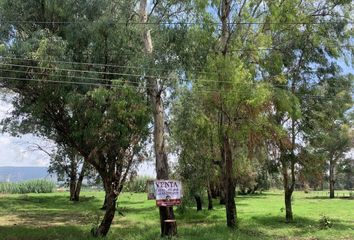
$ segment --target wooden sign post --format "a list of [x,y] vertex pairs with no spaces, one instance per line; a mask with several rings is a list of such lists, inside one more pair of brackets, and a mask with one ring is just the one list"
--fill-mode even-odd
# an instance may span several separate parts
[[[148,200],[156,200],[156,205],[159,207],[171,207],[176,206],[181,204],[181,198],[183,197],[182,190],[182,185],[180,181],[172,180],[148,180],[147,183]],[[166,226],[171,225],[177,225],[176,220],[172,219],[168,219],[163,221]]]

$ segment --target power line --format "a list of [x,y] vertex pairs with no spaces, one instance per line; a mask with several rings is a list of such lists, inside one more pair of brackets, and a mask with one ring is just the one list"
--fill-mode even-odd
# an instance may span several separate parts
[[[0,69],[5,72],[9,72],[29,74],[36,74],[45,76],[49,75],[51,77],[59,77],[88,80],[94,80],[106,82],[108,81],[126,83],[135,84],[139,84],[138,82],[129,80],[124,80],[110,79],[94,77],[84,76],[73,76],[58,74],[49,73],[33,72],[26,71],[22,70],[4,69]],[[3,65],[13,67],[34,68],[32,69],[46,70],[63,71],[81,73],[91,73],[95,74],[98,72],[93,71],[67,69],[55,68],[50,68],[35,66],[24,65],[12,64],[4,64],[0,62],[0,66]],[[113,73],[99,72],[107,75],[126,76],[134,77],[139,79],[143,79],[145,77],[155,78],[161,80],[168,80],[173,77],[155,76],[145,76],[142,74],[132,74],[126,73],[122,74],[118,73]],[[229,84],[233,82],[230,81],[213,79],[206,79],[199,78],[195,79],[184,79],[181,81],[190,82],[196,82],[216,84],[225,83]],[[272,84],[272,86],[283,88],[287,86],[286,84]],[[146,87],[152,87],[147,84],[146,83]],[[267,83],[264,80],[263,83]],[[310,73],[316,73],[315,72]]]
[[[57,77],[69,78],[78,79],[89,80],[93,80],[105,82],[111,81],[109,82],[125,83],[140,84],[137,82],[124,80],[110,79],[100,78],[96,78],[80,76],[71,76],[59,74],[43,73],[31,72],[20,70],[4,69],[0,69],[0,71],[17,73],[32,74],[40,75],[44,76]],[[90,83],[89,81],[88,83]]]
[[158,78],[162,78],[158,76],[151,76],[147,75],[145,76],[142,74],[138,74],[120,73],[104,72],[100,71],[82,70],[73,69],[61,68],[42,67],[38,66],[33,66],[16,64],[2,63],[0,61],[0,65],[6,66],[17,67],[24,67],[28,68],[44,70],[63,71],[79,73],[98,74],[114,76],[121,76],[140,77],[145,77]]
[[[147,78],[153,78],[161,80],[170,80],[174,78],[178,78],[183,81],[188,82],[195,82],[216,83],[230,83],[230,81],[226,81],[220,80],[200,78],[194,79],[186,79],[183,77],[171,76],[145,75],[144,73],[138,74],[124,73],[120,73],[104,72],[98,71],[82,70],[63,68],[54,68],[35,66],[19,64],[5,63],[0,62],[0,66],[16,67],[32,69],[45,70],[59,71],[64,72],[71,72],[85,74],[83,73],[90,74],[101,74],[107,76],[129,77],[140,78],[140,79]],[[58,74],[47,73],[53,76],[60,77],[70,77],[80,79],[86,79],[102,81],[109,81],[110,79],[94,77],[76,76],[70,76]],[[2,69],[2,70],[11,72],[16,72],[29,73],[28,71],[12,70]],[[308,71],[305,73],[316,73],[316,71]],[[126,82],[136,83],[136,82],[128,80],[123,81]],[[287,85],[276,85],[282,87]],[[35,74],[43,74],[39,73],[33,72]],[[215,73],[214,76],[217,76],[217,73]]]
[[[138,82],[127,80],[106,79],[102,78],[96,78],[77,76],[71,76],[54,74],[42,73],[30,72],[21,70],[3,69],[0,68],[0,73],[1,71],[6,72],[18,73],[29,74],[33,74],[40,75],[48,77],[60,77],[72,79],[94,80],[96,80],[104,83],[110,81],[110,82],[119,83],[126,83],[139,85],[140,83]],[[230,83],[232,82],[213,80],[209,80],[209,82],[216,83]],[[100,85],[102,83],[93,82],[79,81],[86,84],[96,84]],[[280,85],[272,84],[272,86],[277,87],[286,87],[286,85]],[[153,85],[145,83],[145,87],[153,87]],[[219,89],[215,89],[217,90],[205,90],[208,91],[219,91]],[[200,80],[194,80],[200,82],[204,80],[202,79]],[[46,79],[42,79],[42,81],[46,82]],[[256,83],[251,83],[254,84],[258,84]],[[204,86],[202,87],[206,87],[208,86]],[[261,83],[263,82],[258,82]]]
[[[101,78],[96,77],[80,76],[72,76],[60,74],[47,73],[35,72],[31,72],[22,70],[4,69],[3,67],[2,71],[6,72],[10,72],[28,74],[36,74],[45,76],[56,77],[60,77],[78,79],[89,80],[93,80],[107,82],[107,81],[127,83],[134,84],[139,84],[138,82],[129,80],[120,80]],[[66,69],[56,68],[49,68],[34,66],[25,65],[9,64],[2,64],[0,61],[0,66],[2,65],[14,67],[21,67],[32,68],[42,70],[47,70],[66,71],[71,72],[69,71],[74,71],[77,73],[97,73],[94,71],[86,71]],[[195,79],[185,79],[182,81],[188,82],[192,82],[213,83],[217,84],[224,83],[228,83],[228,84],[232,83],[231,81],[212,79],[206,79],[199,78]],[[136,78],[141,79],[145,77],[149,77],[158,79],[163,80],[168,80],[173,77],[153,76],[147,76],[136,74],[130,74],[126,73],[122,76],[128,76]],[[281,87],[286,87],[286,84],[272,84],[272,86]],[[123,74],[117,73],[107,73],[107,75],[114,74],[120,76]],[[152,87],[150,84],[146,84],[147,87]]]
[[[0,79],[21,81],[28,82],[32,82],[51,83],[69,85],[79,85],[94,86],[99,87],[106,86],[114,88],[124,88],[124,86],[115,85],[102,83],[95,83],[81,82],[67,81],[53,80],[45,79],[47,80],[33,78],[29,79],[25,78],[10,77],[6,77],[0,76]],[[337,100],[341,98],[337,97],[329,97],[317,95],[307,94],[294,94],[295,96],[300,97],[307,98],[320,99]],[[219,89],[195,89],[197,90],[192,90],[198,93],[221,93],[225,92],[232,93],[239,93],[236,91],[231,91]],[[134,88],[139,90],[139,86],[132,85],[128,85]]]
[[[11,57],[1,56],[0,59],[21,60],[21,61],[38,62],[54,63],[65,64],[77,65],[97,67],[101,67],[120,68],[125,69],[146,70],[161,71],[165,71],[168,69],[159,68],[155,68],[140,66],[142,67],[111,64],[93,63],[84,62],[62,61],[51,60],[31,59],[27,58]],[[234,52],[251,52],[274,51],[282,51],[282,49],[274,47],[257,47],[259,48],[251,49],[242,48],[238,49],[232,49],[229,51]],[[350,48],[354,48],[354,45],[347,44],[341,45],[335,44],[331,44],[329,45],[325,45],[321,47],[329,47]],[[191,70],[193,71],[188,71],[186,72],[205,74],[216,75],[218,74],[204,71],[199,71]],[[210,50],[210,52],[215,52],[211,50]]]
[[[313,22],[305,21],[283,22],[236,22],[228,23],[229,26],[234,25],[267,25],[265,24],[272,25],[314,25],[337,24],[343,23],[350,24],[354,24],[354,21],[342,20],[344,21],[329,21]],[[19,20],[6,20],[4,21],[0,21],[0,25],[5,23],[8,24],[23,23],[36,24],[40,25],[44,24],[48,25],[49,24],[65,25],[74,24],[80,24],[95,23],[95,21],[84,20],[78,21],[41,21]],[[173,25],[200,25],[204,23],[199,22],[160,22],[134,22],[130,21],[124,22],[118,21],[114,19],[110,19],[110,23],[111,22],[116,25],[123,25],[127,26],[132,25],[168,25],[166,26]],[[210,22],[207,24],[221,26],[223,23],[215,22]]]
[[[142,66],[142,67],[131,66],[121,65],[112,64],[92,63],[84,62],[62,61],[51,60],[31,59],[27,58],[11,57],[1,56],[0,59],[20,60],[27,61],[32,61],[41,62],[52,63],[69,64],[76,65],[93,66],[118,68],[133,69],[155,70],[160,71],[164,71],[167,69],[159,68],[150,68]],[[252,52],[273,51],[282,51],[282,49],[274,47],[258,47],[254,49],[238,48],[240,49],[230,49],[231,52]],[[323,45],[323,47],[330,47],[349,48],[354,48],[354,45],[346,44],[341,45],[339,44],[331,44],[327,45]],[[207,73],[205,72],[194,71],[192,72],[201,73]],[[209,52],[213,52],[215,51],[211,51]]]
[[[98,73],[107,75],[124,76],[137,77],[142,78],[147,77],[154,78],[162,80],[167,80],[171,79],[169,77],[155,76],[144,76],[144,74],[131,74],[125,73],[124,75],[119,73],[114,73],[98,72],[94,71],[78,70],[65,69],[57,68],[51,68],[35,66],[24,65],[12,64],[6,64],[0,63],[0,65],[14,67],[30,68],[42,70],[46,70],[63,71],[81,73],[90,73],[94,74]],[[202,82],[223,83],[229,83],[231,82],[225,81],[220,81],[204,79],[186,79],[186,81],[197,81]],[[48,73],[48,75],[60,77],[70,77],[82,79],[85,79],[86,77],[77,76],[58,75]],[[12,70],[2,69],[0,70],[11,72],[25,73],[29,73],[28,71],[20,70]],[[87,79],[104,81],[108,81],[110,79],[100,78],[95,78],[87,77],[88,78]],[[33,72],[33,74],[40,74],[45,75],[45,73],[39,73]],[[126,82],[130,82],[132,81],[126,80],[124,81]]]
[[[8,80],[12,80],[28,82],[33,82],[52,83],[60,84],[75,85],[79,85],[94,86],[99,87],[104,86],[116,88],[123,88],[123,86],[114,85],[105,83],[98,83],[82,82],[66,81],[54,80],[44,79],[46,80],[41,79],[31,78],[32,79],[24,78],[10,77],[6,77],[0,76],[0,79]],[[135,87],[137,87],[136,85]]]

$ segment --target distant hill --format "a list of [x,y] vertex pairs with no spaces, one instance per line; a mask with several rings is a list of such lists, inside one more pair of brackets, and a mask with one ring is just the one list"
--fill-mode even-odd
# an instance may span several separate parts
[[46,167],[0,167],[0,182],[20,182],[28,180],[39,179],[45,179],[56,180],[48,174],[48,168]]

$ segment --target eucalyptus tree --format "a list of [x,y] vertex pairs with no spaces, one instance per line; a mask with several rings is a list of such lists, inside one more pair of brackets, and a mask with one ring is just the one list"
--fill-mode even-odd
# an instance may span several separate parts
[[[168,101],[167,97],[173,90],[175,83],[177,71],[180,65],[175,49],[179,47],[178,39],[182,39],[178,34],[183,32],[179,24],[175,25],[172,22],[176,22],[184,21],[186,15],[191,9],[190,1],[172,1],[168,0],[156,1],[139,0],[138,20],[141,25],[141,40],[144,52],[143,65],[150,69],[145,69],[145,74],[142,76],[146,82],[147,91],[153,118],[153,141],[155,158],[156,178],[167,180],[169,176],[168,154],[165,127],[167,122],[165,110]],[[177,234],[177,225],[165,222],[169,219],[173,221],[174,217],[173,207],[159,207],[161,231],[161,236],[169,236]]]
[[[337,79],[337,83],[347,82],[348,76],[342,76],[338,62],[342,57],[349,56],[353,53],[352,49],[346,48],[353,33],[348,25],[352,11],[350,1],[329,1],[267,1],[266,9],[270,12],[264,20],[263,28],[265,33],[270,36],[272,47],[264,60],[260,63],[263,79],[272,82],[277,93],[274,103],[274,121],[281,126],[289,133],[286,141],[281,141],[275,144],[278,154],[277,160],[281,163],[285,195],[286,219],[289,222],[293,220],[293,216],[291,204],[291,197],[295,187],[296,177],[296,169],[301,162],[300,155],[301,149],[306,143],[306,126],[312,119],[311,113],[317,105],[323,103],[327,97],[315,90],[319,85],[332,78]],[[338,95],[332,95],[333,101],[343,104],[349,98]]]
[[[219,1],[195,1],[198,10],[192,17],[195,23],[190,26],[186,41],[186,50],[179,55],[185,62],[186,76],[197,79],[192,85],[192,90],[199,93],[199,99],[208,96],[210,100],[206,99],[209,116],[217,117],[219,125],[219,139],[221,158],[223,162],[224,190],[229,193],[226,202],[228,225],[234,227],[236,215],[233,192],[235,187],[234,159],[242,157],[235,154],[246,150],[239,150],[240,146],[246,146],[247,139],[251,139],[250,143],[258,143],[266,141],[271,154],[280,166],[283,178],[286,219],[289,222],[293,220],[291,197],[295,187],[296,169],[300,167],[300,152],[306,135],[304,127],[310,119],[308,113],[313,105],[321,101],[321,93],[314,90],[324,79],[340,76],[340,81],[349,77],[340,75],[341,70],[338,66],[338,59],[352,55],[353,49],[349,47],[353,33],[350,24],[352,14],[351,1],[289,1],[253,1],[221,0]],[[240,134],[244,121],[255,126]],[[252,119],[259,116],[266,118],[261,125]],[[256,131],[263,127],[258,136],[252,140],[251,133]],[[256,101],[251,98],[259,96]],[[216,110],[211,115],[212,109]],[[260,92],[252,96],[256,91]],[[331,96],[336,98],[342,96]],[[232,112],[236,107],[237,111]]]
[[310,109],[306,116],[311,119],[303,128],[307,138],[316,153],[320,154],[324,157],[329,175],[330,199],[335,197],[334,189],[335,189],[336,176],[337,168],[339,168],[341,162],[345,161],[347,153],[353,148],[353,135],[352,124],[349,118],[348,113],[353,105],[352,95],[353,91],[353,77],[340,77],[335,76],[328,79],[323,79],[317,87],[316,92],[323,94],[323,99]]
[[[116,24],[110,19],[114,17],[124,20],[129,18],[124,8],[117,8],[115,4],[125,5],[124,1],[117,1],[113,3],[109,1],[42,1],[1,1],[1,42],[5,47],[1,60],[1,88],[10,89],[15,95],[13,100],[14,110],[6,122],[7,130],[16,133],[33,132],[50,138],[59,144],[64,144],[79,153],[85,161],[94,167],[100,175],[105,187],[107,206],[105,214],[99,226],[91,232],[96,236],[103,236],[107,235],[115,213],[117,199],[133,164],[138,160],[145,139],[148,134],[149,110],[144,100],[144,94],[134,78],[126,72],[128,68],[113,68],[112,64],[126,64],[131,60],[128,56],[136,57],[132,47],[127,55],[130,46],[137,40],[126,25]],[[102,65],[93,63],[101,61]]]
[[220,156],[218,153],[218,144],[216,128],[203,112],[203,107],[197,95],[187,90],[182,90],[172,109],[172,122],[171,127],[172,131],[171,136],[174,149],[178,157],[178,165],[176,170],[184,185],[184,189],[189,189],[183,194],[195,198],[197,205],[197,210],[202,210],[202,201],[201,197],[207,192],[208,200],[208,208],[210,211],[213,207],[211,189],[212,182],[219,182],[220,174]]
[[[243,27],[240,23],[244,21],[250,21],[257,16],[260,3],[254,2],[221,0],[208,2],[196,1],[200,12],[195,18],[203,23],[193,25],[186,40],[189,42],[188,51],[181,55],[187,59],[194,58],[190,55],[196,54],[192,66],[186,66],[188,77],[192,76],[196,78],[190,91],[201,101],[203,117],[217,130],[213,133],[217,136],[217,145],[220,163],[223,190],[225,194],[227,225],[232,228],[237,226],[236,217],[235,193],[237,174],[237,165],[243,159],[249,159],[252,155],[256,143],[262,144],[263,140],[270,136],[272,132],[277,132],[277,127],[272,125],[269,121],[272,99],[272,91],[268,84],[257,82],[256,66],[247,61],[249,56],[235,54],[234,49],[238,49],[245,44],[255,46],[265,41],[263,34],[252,29]],[[198,41],[202,43],[201,47],[192,45]],[[245,43],[253,38],[253,41]],[[205,38],[209,41],[204,42]]]

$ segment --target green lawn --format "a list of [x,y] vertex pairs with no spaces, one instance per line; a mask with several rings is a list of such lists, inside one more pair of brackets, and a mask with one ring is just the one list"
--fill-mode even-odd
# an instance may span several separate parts
[[[265,239],[337,239],[354,239],[354,200],[344,199],[336,199],[330,200],[317,193],[305,194],[297,191],[294,195],[294,203],[293,207],[295,219],[295,223],[289,224],[284,223],[283,202],[282,192],[269,192],[261,195],[238,197],[237,202],[239,222],[239,229],[234,231],[228,230],[225,226],[225,211],[223,207],[215,203],[215,210],[198,212],[193,208],[187,209],[184,214],[177,213],[178,239],[189,240]],[[104,194],[100,192],[84,192],[80,203],[70,203],[66,193],[15,195],[0,195],[0,239],[13,240],[49,240],[90,239],[90,229],[97,223],[98,217],[104,213],[98,210],[102,203]],[[119,210],[124,216],[117,213],[114,223],[108,238],[113,240],[148,240],[159,239],[159,232],[158,211],[153,201],[146,201],[146,194],[136,194],[124,193],[119,200]],[[333,221],[333,227],[326,230],[320,230],[319,220],[324,213]]]

